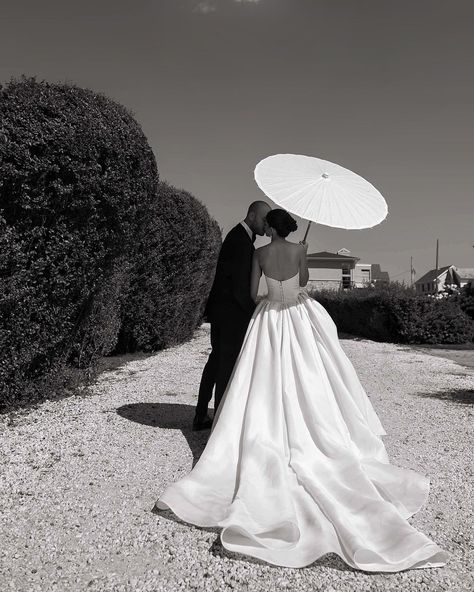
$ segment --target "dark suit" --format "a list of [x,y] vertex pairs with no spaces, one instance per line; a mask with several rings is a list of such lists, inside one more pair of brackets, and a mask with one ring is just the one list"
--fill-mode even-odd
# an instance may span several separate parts
[[211,289],[204,313],[211,325],[211,341],[212,351],[203,371],[196,410],[196,417],[204,418],[207,413],[215,384],[215,394],[214,412],[216,412],[232,372],[236,360],[240,351],[249,321],[256,306],[250,295],[250,279],[253,254],[255,250],[252,240],[243,226],[239,223],[228,233],[223,242],[218,259],[213,285]]

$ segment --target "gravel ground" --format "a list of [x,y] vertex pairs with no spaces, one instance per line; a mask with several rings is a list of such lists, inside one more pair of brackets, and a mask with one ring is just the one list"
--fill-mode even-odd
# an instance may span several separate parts
[[35,408],[0,418],[1,481],[0,564],[1,591],[111,591],[239,590],[262,591],[273,589],[335,592],[356,591],[473,590],[473,462],[472,431],[474,370],[444,359],[391,344],[383,344],[361,339],[343,339],[343,346],[354,365],[389,435],[384,438],[392,463],[419,471],[431,477],[430,502],[410,521],[452,555],[446,567],[390,574],[369,574],[350,569],[336,555],[327,555],[304,569],[281,568],[228,552],[221,547],[217,529],[200,529],[180,521],[170,512],[154,513],[154,503],[167,484],[186,474],[202,452],[208,433],[190,430],[200,377],[209,347],[208,326],[202,325],[191,342],[151,355],[142,354],[103,359],[104,369],[95,385],[78,396],[47,401]]

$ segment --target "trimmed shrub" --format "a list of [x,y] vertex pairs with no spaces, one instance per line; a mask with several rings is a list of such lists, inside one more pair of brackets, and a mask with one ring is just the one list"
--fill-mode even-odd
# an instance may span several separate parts
[[0,382],[3,391],[0,403],[7,406],[24,399],[32,400],[42,396],[42,381],[68,363],[90,370],[97,357],[110,352],[115,344],[120,324],[119,296],[128,281],[127,260],[134,257],[136,230],[146,215],[148,204],[155,199],[158,176],[153,153],[139,125],[126,108],[102,95],[68,84],[52,84],[24,78],[11,82],[0,90]]
[[191,337],[194,330],[201,322],[206,301],[211,287],[221,242],[221,233],[217,224],[209,215],[204,205],[186,191],[176,188],[165,182],[159,182],[157,198],[149,211],[149,217],[141,228],[137,241],[136,259],[133,263],[129,288],[123,295],[122,312],[122,324],[118,344],[114,353],[132,352],[137,350],[154,351],[179,343]]
[[411,289],[398,285],[392,285],[384,289],[356,289],[346,292],[333,292],[329,291],[313,292],[312,296],[326,308],[340,331],[369,338],[374,340],[401,343],[440,343],[445,344],[466,343],[472,340],[474,333],[474,326],[471,320],[461,309],[457,303],[448,299],[437,299],[416,295]]

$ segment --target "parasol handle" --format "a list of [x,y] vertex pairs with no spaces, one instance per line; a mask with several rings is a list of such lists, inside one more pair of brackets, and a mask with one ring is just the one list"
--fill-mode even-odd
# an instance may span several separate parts
[[306,239],[311,225],[311,221],[309,221],[308,224],[303,240],[303,242],[306,242]]

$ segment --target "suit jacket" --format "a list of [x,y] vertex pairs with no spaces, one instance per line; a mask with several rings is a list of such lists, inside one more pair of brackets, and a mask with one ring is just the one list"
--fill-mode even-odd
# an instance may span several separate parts
[[252,315],[256,306],[250,295],[250,279],[253,254],[255,250],[253,243],[243,226],[239,223],[229,231],[222,244],[218,259],[214,280],[209,296],[204,313],[208,320],[212,322],[224,318],[228,315],[234,314],[248,321]]

